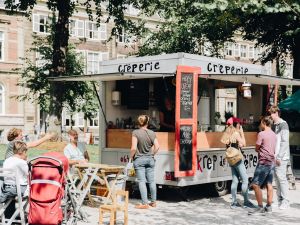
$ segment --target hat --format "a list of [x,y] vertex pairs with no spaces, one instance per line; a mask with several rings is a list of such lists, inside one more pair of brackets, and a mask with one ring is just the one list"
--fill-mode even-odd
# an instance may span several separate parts
[[241,125],[241,120],[239,118],[235,117],[231,117],[227,120],[226,124],[228,125],[232,125],[234,123],[240,123]]

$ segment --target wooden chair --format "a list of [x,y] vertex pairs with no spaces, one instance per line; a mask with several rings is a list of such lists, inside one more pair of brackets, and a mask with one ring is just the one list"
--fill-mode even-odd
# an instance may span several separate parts
[[[101,205],[99,209],[99,224],[102,224],[103,222],[103,214],[106,212],[110,213],[110,225],[114,225],[116,222],[117,211],[123,211],[124,215],[124,225],[127,225],[128,223],[128,191],[120,190],[116,190],[114,194],[113,192],[113,201],[111,205]],[[118,198],[119,196],[125,198],[124,201],[123,201],[120,203]]]

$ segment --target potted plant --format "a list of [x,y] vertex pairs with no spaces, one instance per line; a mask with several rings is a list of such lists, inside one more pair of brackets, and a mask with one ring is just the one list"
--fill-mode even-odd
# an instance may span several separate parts
[[215,112],[214,118],[215,122],[215,124],[220,125],[221,123],[221,117],[220,112]]

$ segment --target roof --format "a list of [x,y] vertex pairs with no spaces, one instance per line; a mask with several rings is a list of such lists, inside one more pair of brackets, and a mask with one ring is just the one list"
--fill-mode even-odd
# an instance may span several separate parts
[[267,71],[264,66],[253,64],[204,56],[185,53],[175,53],[171,54],[165,54],[153,56],[133,57],[123,59],[109,60],[100,62],[99,68],[100,74],[90,74],[78,76],[74,76],[51,78],[54,81],[106,81],[113,80],[136,79],[151,78],[173,76],[176,74],[177,66],[181,65],[197,67],[201,67],[201,72],[200,77],[204,78],[236,82],[242,82],[246,80],[251,83],[265,85],[269,84],[290,85],[296,85],[300,86],[300,81],[295,79],[281,78],[267,74]]

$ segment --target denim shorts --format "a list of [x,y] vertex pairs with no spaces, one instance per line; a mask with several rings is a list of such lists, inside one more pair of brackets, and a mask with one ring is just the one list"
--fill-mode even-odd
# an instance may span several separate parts
[[253,178],[251,184],[255,184],[261,186],[259,187],[263,187],[268,184],[272,184],[273,180],[274,172],[274,165],[268,165],[258,164],[255,170]]

